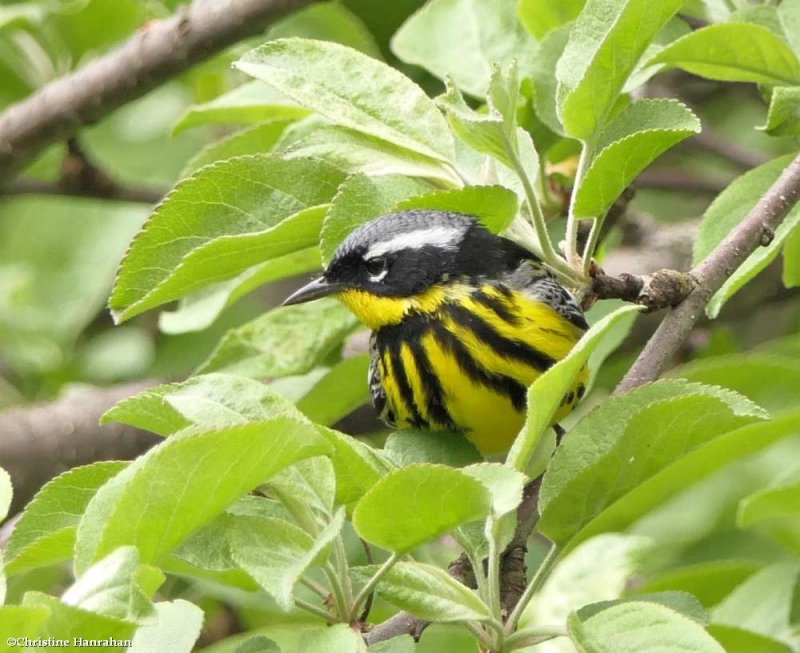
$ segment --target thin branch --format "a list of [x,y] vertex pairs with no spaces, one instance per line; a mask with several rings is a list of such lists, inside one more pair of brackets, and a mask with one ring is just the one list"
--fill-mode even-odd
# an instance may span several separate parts
[[702,148],[726,159],[744,169],[751,169],[766,162],[770,159],[760,152],[739,144],[735,139],[724,138],[704,124],[702,131],[693,137],[689,143]]
[[637,189],[644,189],[663,190],[716,195],[724,190],[728,184],[694,175],[682,170],[665,168],[663,169],[649,169],[642,172],[637,178],[634,184]]
[[128,187],[115,184],[112,188],[104,191],[93,188],[72,188],[64,186],[61,182],[48,182],[31,179],[16,179],[0,190],[0,196],[7,195],[61,195],[115,200],[140,203],[155,204],[159,202],[165,193],[155,188],[137,187]]
[[118,107],[139,97],[189,68],[245,38],[262,32],[267,25],[294,10],[312,4],[313,0],[196,0],[190,4],[181,6],[173,17],[148,23],[140,29],[123,45],[73,72],[47,84],[27,98],[5,110],[0,116],[0,178],[6,178],[29,162],[48,145],[71,137],[82,127],[96,122]]
[[689,334],[713,295],[757,247],[768,241],[770,236],[800,198],[800,155],[798,155],[748,214],[708,256],[689,273],[697,284],[685,300],[667,315],[615,391],[621,393],[657,379],[665,369]]
[[677,306],[687,297],[694,288],[695,282],[691,275],[670,269],[662,269],[649,274],[641,275],[634,275],[626,273],[621,274],[617,277],[607,275],[602,272],[596,272],[593,276],[592,292],[598,299],[619,299],[644,306],[651,312],[665,308]]
[[153,385],[155,381],[140,381],[106,388],[85,388],[73,391],[53,402],[14,407],[0,412],[0,466],[7,470],[11,476],[14,492],[11,513],[20,510],[39,488],[53,477],[75,466],[106,459],[129,459],[141,454],[161,438],[127,425],[116,424],[99,426],[100,416],[119,401]]

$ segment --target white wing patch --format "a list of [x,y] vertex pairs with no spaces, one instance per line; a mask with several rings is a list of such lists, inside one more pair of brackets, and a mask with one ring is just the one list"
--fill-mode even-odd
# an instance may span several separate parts
[[454,249],[463,236],[465,227],[445,226],[440,225],[418,229],[397,235],[387,240],[373,244],[364,255],[365,260],[406,249],[418,249],[430,245]]

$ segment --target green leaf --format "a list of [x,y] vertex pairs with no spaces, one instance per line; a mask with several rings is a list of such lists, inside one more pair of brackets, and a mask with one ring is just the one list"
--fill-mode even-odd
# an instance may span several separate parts
[[555,2],[548,0],[520,0],[519,7],[519,17],[522,23],[531,34],[538,39],[542,39],[551,32],[569,23],[579,15],[584,5],[586,0],[562,0]]
[[35,638],[39,633],[41,628],[50,615],[50,610],[45,606],[35,606],[5,605],[0,608],[0,652],[5,653],[12,653],[21,650],[16,646],[9,646],[9,638]]
[[228,332],[209,356],[198,368],[197,373],[222,372],[258,378],[271,378],[307,372],[334,350],[345,338],[359,326],[359,322],[345,307],[334,299],[305,304],[276,308],[256,319]]
[[584,620],[577,614],[573,614],[568,621],[570,637],[582,650],[600,653],[638,653],[649,650],[657,650],[664,653],[682,653],[689,651],[700,653],[724,653],[724,649],[711,637],[699,623],[667,607],[655,603],[631,601],[617,604]]
[[481,482],[489,492],[492,498],[492,514],[496,519],[516,509],[522,499],[523,491],[526,479],[524,475],[517,471],[499,463],[484,462],[467,466],[461,471]]
[[775,412],[797,406],[797,389],[800,385],[800,368],[794,359],[784,356],[754,352],[745,354],[734,354],[695,360],[670,372],[672,376],[710,385],[723,385],[744,395],[771,412]]
[[[792,159],[791,154],[773,160],[745,173],[728,186],[712,203],[704,214],[694,246],[694,264],[704,259],[744,218],[776,180]],[[766,246],[757,248],[747,259],[726,281],[722,287],[712,298],[706,310],[709,317],[717,317],[722,306],[728,299],[776,258],[784,242],[791,232],[800,222],[800,208],[793,208],[775,231],[774,239]]]
[[342,505],[349,506],[359,499],[383,476],[392,468],[389,462],[376,450],[353,437],[331,429],[321,428],[320,433],[333,448],[333,453],[329,455],[335,471],[336,481],[336,502]]
[[332,462],[326,457],[313,457],[299,462],[286,468],[269,480],[268,487],[284,504],[302,526],[312,533],[316,528],[308,528],[303,519],[303,515],[316,513],[318,520],[327,522],[333,508],[336,480]]
[[267,82],[302,105],[314,110],[336,124],[356,130],[436,160],[449,161],[454,157],[452,138],[442,116],[420,88],[399,72],[386,65],[356,51],[336,44],[298,39],[283,39],[267,43],[248,53],[235,64],[243,72]]
[[471,95],[482,98],[487,94],[493,64],[508,63],[513,59],[526,63],[535,57],[535,44],[517,18],[517,0],[498,0],[488,3],[477,0],[431,0],[410,17],[395,34],[391,43],[393,52],[404,62],[421,66],[442,80],[450,76],[459,87]]
[[280,647],[272,640],[260,635],[247,638],[232,651],[232,653],[281,653]]
[[[586,364],[595,349],[601,349],[605,340],[610,337],[617,339],[617,329],[621,326],[626,330],[631,327],[640,308],[632,305],[625,305],[603,318],[590,329],[573,348],[567,356],[538,378],[529,389],[527,401],[528,409],[527,421],[521,433],[516,439],[508,455],[507,464],[533,478],[540,475],[550,455],[549,451],[541,451],[544,447],[542,437],[547,428],[551,425],[565,395],[570,389],[580,371]],[[531,468],[532,460],[536,465]]]
[[660,63],[678,67],[697,75],[714,80],[794,85],[800,83],[800,64],[797,57],[781,38],[765,27],[749,23],[725,23],[706,27],[692,32],[674,42],[648,61],[648,65]]
[[388,175],[402,175],[408,177],[428,178],[449,187],[460,184],[460,180],[450,168],[442,162],[349,128],[330,124],[318,118],[310,118],[288,130],[276,148],[287,158],[303,157],[320,159],[336,167],[351,173],[361,172],[373,177]]
[[128,653],[149,653],[168,650],[172,653],[190,653],[193,649],[202,627],[204,618],[203,610],[190,602],[180,599],[169,602],[162,602],[155,604],[157,616],[157,623],[138,628],[128,649]]
[[204,168],[194,176],[180,183],[160,205],[134,240],[122,264],[109,304],[117,320],[124,320],[153,307],[181,297],[213,283],[231,278],[251,266],[316,244],[325,210],[323,205],[331,199],[343,177],[342,173],[320,162],[309,160],[285,160],[273,155],[254,155],[227,160]]
[[779,86],[774,88],[771,95],[768,113],[765,124],[757,128],[765,131],[772,136],[800,137],[800,88]]
[[209,374],[193,377],[182,383],[167,384],[148,389],[123,400],[103,415],[101,423],[121,422],[166,436],[192,425],[209,428],[224,427],[267,419],[291,411],[286,401],[281,395],[262,383],[238,376],[221,374]]
[[659,506],[687,488],[729,464],[761,451],[785,438],[800,434],[800,410],[776,416],[772,421],[748,425],[717,437],[677,460],[667,467],[644,481],[637,487],[605,509],[579,532],[574,541],[582,541],[598,533],[622,531]]
[[6,571],[10,575],[37,567],[71,559],[75,535],[80,518],[93,495],[99,487],[125,467],[128,463],[111,461],[102,461],[70,470],[48,482],[27,505],[21,517],[15,526],[5,551]]
[[[459,90],[448,81],[446,93],[437,98],[437,103],[445,112],[453,132],[465,143],[477,151],[493,157],[510,169],[515,169],[515,158],[519,157],[523,167],[533,179],[539,172],[539,159],[530,136],[526,131],[516,125],[516,96],[518,83],[515,70],[512,65],[507,75],[499,68],[495,68],[490,85],[490,93],[487,113],[481,113],[472,109],[465,101]],[[493,98],[503,95],[514,96],[510,103],[514,106],[498,107]]]
[[[75,637],[84,640],[99,640],[112,638],[116,640],[132,639],[136,624],[87,611],[78,607],[67,605],[56,598],[37,591],[31,591],[24,595],[22,605],[28,609],[49,610],[49,616],[41,629],[37,632],[37,638],[73,641]],[[64,647],[53,644],[37,647],[37,652],[48,652],[56,653]],[[122,653],[126,647],[118,646],[104,649],[113,652]]]
[[298,409],[312,421],[318,424],[331,425],[348,415],[356,409],[370,400],[369,385],[363,381],[367,376],[369,365],[369,356],[364,354],[342,360],[333,367],[297,404]]
[[548,577],[541,589],[532,599],[522,616],[519,628],[528,628],[566,622],[569,613],[591,603],[621,597],[631,582],[643,569],[647,555],[653,548],[652,540],[641,536],[610,533],[598,536],[582,543],[561,560]]
[[409,635],[402,635],[388,640],[371,645],[367,650],[371,653],[415,653],[416,649],[416,645],[414,639]]
[[667,607],[703,625],[708,625],[708,616],[704,608],[694,596],[684,592],[668,591],[664,592],[645,594],[639,594],[632,598],[603,601],[587,605],[577,611],[578,617],[583,621],[613,606],[630,601],[653,603]]
[[800,286],[800,229],[796,228],[790,232],[786,239],[783,251],[784,264],[783,271],[783,282],[785,287],[790,288]]
[[308,110],[298,106],[277,92],[270,86],[259,81],[250,81],[207,103],[192,106],[174,125],[173,134],[176,135],[188,128],[211,124],[238,124],[243,125],[254,124],[269,120],[289,119],[293,120],[301,118],[308,114]]
[[246,155],[263,154],[270,152],[285,131],[296,120],[289,118],[276,118],[236,132],[229,136],[207,146],[195,155],[185,166],[180,176],[182,178],[191,176],[204,166],[220,161]]
[[13,489],[10,476],[6,470],[0,467],[0,520],[4,520],[8,513],[11,503],[13,493]]
[[800,474],[795,473],[793,477],[782,479],[770,487],[756,492],[743,499],[739,504],[737,516],[737,525],[741,528],[748,528],[756,524],[769,520],[785,518],[800,519]]
[[[557,84],[556,73],[557,63],[563,53],[569,38],[570,28],[566,27],[550,32],[541,43],[537,56],[531,63],[531,75],[535,92],[533,100],[533,108],[539,119],[551,130],[556,134],[563,135],[564,130],[558,115],[556,99],[557,91]],[[547,0],[534,0],[544,5],[553,6],[562,6],[563,2],[553,5]],[[520,7],[520,12],[526,3],[522,0]]]
[[320,239],[320,245],[323,261],[326,265],[330,261],[336,249],[352,230],[363,223],[387,213],[399,202],[410,197],[424,194],[430,190],[429,186],[417,180],[393,175],[383,177],[371,178],[362,173],[357,173],[347,178],[332,201],[331,206],[324,221]]
[[381,59],[381,52],[373,36],[359,17],[342,4],[335,2],[315,4],[295,12],[271,26],[267,33],[269,39],[288,37],[298,37],[338,43],[358,50],[377,59]]
[[503,186],[468,186],[463,188],[445,191],[439,191],[403,200],[393,208],[391,212],[418,209],[425,209],[445,211],[475,216],[493,233],[500,233],[508,227],[517,214],[519,204],[516,194]]
[[346,624],[336,624],[320,631],[304,635],[301,639],[298,650],[304,653],[366,653],[366,645],[360,636]]
[[290,611],[294,605],[293,592],[302,575],[312,566],[324,563],[329,546],[339,534],[344,522],[344,510],[340,509],[334,518],[316,540],[296,526],[282,520],[263,518],[240,518],[230,537],[230,551],[234,561],[258,583],[264,591],[270,594],[284,611]]
[[652,592],[675,591],[686,592],[693,595],[706,607],[716,606],[737,586],[762,567],[761,563],[748,560],[732,560],[726,559],[712,561],[664,571],[648,578],[641,587],[636,588],[636,592]]
[[454,579],[445,571],[437,567],[417,562],[397,562],[377,585],[377,593],[387,601],[421,618],[431,621],[439,622],[486,621],[491,619],[491,612],[476,593]]
[[247,294],[268,283],[310,272],[319,269],[320,254],[318,247],[312,247],[266,261],[262,264],[251,267],[230,280],[211,285],[180,299],[177,309],[173,311],[162,311],[159,315],[159,328],[163,333],[176,334],[200,331],[210,326],[225,310]]
[[135,547],[125,546],[117,549],[83,572],[73,585],[66,590],[61,599],[64,604],[119,620],[135,623],[147,623],[152,621],[156,613],[153,605],[137,584],[136,573],[139,567],[139,555]]
[[720,388],[675,381],[662,381],[641,387],[605,402],[578,422],[556,452],[545,474],[540,495],[540,531],[559,544],[569,543],[579,530],[608,506],[677,459],[723,433],[768,416],[763,410],[742,396]]
[[396,553],[404,553],[455,528],[461,524],[485,518],[489,514],[491,501],[489,493],[481,482],[458,470],[441,465],[425,464],[414,464],[392,472],[382,478],[362,497],[353,512],[353,524],[361,537],[370,542]]
[[749,578],[731,593],[712,613],[713,622],[736,627],[779,640],[789,645],[796,644],[796,634],[793,624],[792,606],[798,587],[800,567],[796,561],[789,561],[772,564]]
[[[263,518],[288,522],[292,521],[292,515],[279,501],[256,495],[245,495],[229,506],[225,511],[192,535],[175,550],[174,556],[196,568],[216,572],[224,572],[239,569],[231,556],[230,547],[231,534],[237,529],[241,518],[245,518],[245,524],[250,520]],[[254,589],[256,585],[247,579]],[[231,575],[227,575],[226,581],[230,579]],[[241,578],[245,578],[243,572]]]
[[605,124],[625,83],[645,50],[657,33],[683,4],[682,0],[666,0],[656,3],[645,0],[588,0],[571,31],[569,39],[555,71],[558,82],[557,99],[559,117],[567,133],[575,138],[588,139]]
[[460,467],[481,461],[482,457],[474,445],[465,438],[462,434],[453,432],[434,432],[411,429],[405,429],[393,432],[388,436],[384,448],[385,455],[398,467],[402,467],[415,463],[430,463],[447,465],[451,467]]
[[776,7],[782,30],[795,53],[800,52],[800,4],[795,0],[784,0]]
[[574,212],[577,218],[603,217],[618,197],[650,163],[674,145],[701,130],[700,121],[688,108],[676,100],[662,99],[638,101],[625,109],[606,126],[597,138],[597,153],[578,188],[574,206]]
[[139,458],[100,489],[90,502],[79,525],[75,553],[76,568],[81,571],[119,545],[136,544],[144,562],[158,561],[193,532],[210,521],[235,499],[245,494],[285,467],[304,458],[325,453],[328,448],[311,424],[297,416],[294,408],[287,403],[286,410],[271,419],[206,431],[193,427],[172,436]]
[[723,646],[726,651],[734,651],[738,653],[793,653],[793,649],[786,645],[773,639],[736,627],[713,624],[708,629],[710,634]]

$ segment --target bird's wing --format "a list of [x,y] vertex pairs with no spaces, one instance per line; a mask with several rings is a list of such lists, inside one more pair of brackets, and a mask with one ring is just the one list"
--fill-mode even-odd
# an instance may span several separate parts
[[589,328],[581,308],[574,296],[556,280],[554,276],[539,263],[531,260],[525,260],[517,268],[502,280],[511,287],[519,290],[531,298],[547,304],[571,323],[580,329],[585,330]]

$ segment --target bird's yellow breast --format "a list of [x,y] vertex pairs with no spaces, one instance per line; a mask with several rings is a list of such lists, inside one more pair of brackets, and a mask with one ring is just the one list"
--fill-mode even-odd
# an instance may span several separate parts
[[[496,283],[478,285],[458,284],[436,286],[417,296],[406,298],[377,297],[358,290],[345,291],[339,298],[363,321],[375,331],[375,363],[390,420],[399,428],[419,427],[434,430],[461,430],[485,455],[507,451],[525,421],[526,391],[529,385],[551,365],[565,356],[583,332],[547,304]],[[586,376],[584,371],[567,399],[557,419],[568,413],[582,394]]]

